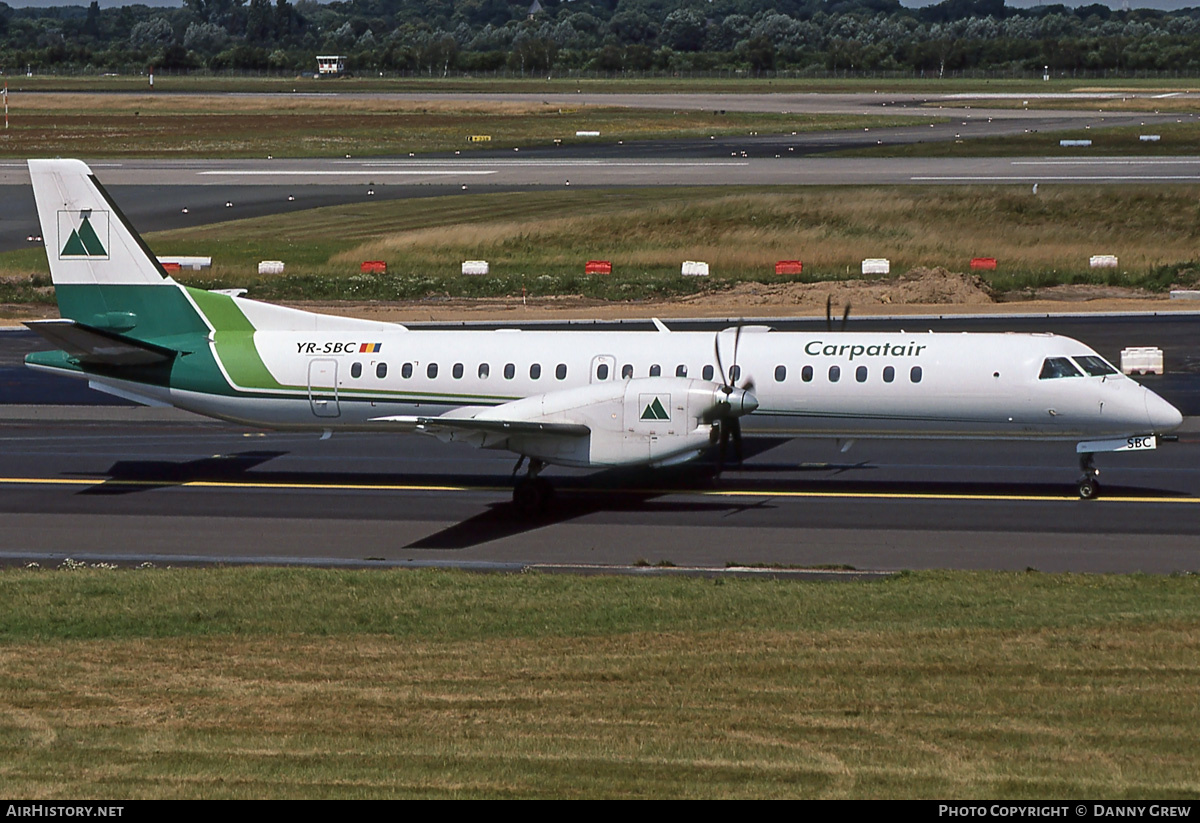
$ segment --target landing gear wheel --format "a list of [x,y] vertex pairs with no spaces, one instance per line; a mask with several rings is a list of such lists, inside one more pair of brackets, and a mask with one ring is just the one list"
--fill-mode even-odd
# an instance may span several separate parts
[[526,477],[518,481],[513,491],[513,504],[518,514],[525,517],[534,517],[545,513],[554,495],[553,487],[548,481],[541,478],[534,478]]
[[1086,500],[1095,498],[1099,495],[1100,487],[1098,479],[1099,470],[1094,467],[1094,455],[1090,453],[1085,453],[1080,456],[1080,468],[1082,472],[1078,482],[1078,493],[1080,498]]
[[1099,495],[1100,485],[1098,481],[1093,477],[1085,477],[1079,481],[1078,490],[1079,497],[1084,500],[1093,499]]

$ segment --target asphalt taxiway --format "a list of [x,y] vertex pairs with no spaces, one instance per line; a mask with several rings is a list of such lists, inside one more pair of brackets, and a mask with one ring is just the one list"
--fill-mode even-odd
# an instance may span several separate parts
[[[615,568],[642,563],[720,569],[730,565],[818,566],[867,570],[938,568],[1040,569],[1045,571],[1166,573],[1198,570],[1200,558],[1200,424],[1189,418],[1179,438],[1151,453],[1100,455],[1104,497],[1084,502],[1075,498],[1076,457],[1072,444],[861,441],[853,444],[769,437],[747,438],[746,462],[718,475],[712,463],[693,464],[674,471],[546,471],[559,491],[550,514],[532,521],[515,516],[509,503],[513,457],[418,436],[276,433],[206,421],[171,409],[60,405],[66,390],[77,403],[92,395],[78,384],[23,371],[19,356],[38,342],[25,332],[0,333],[0,477],[0,563],[56,563],[67,557],[125,563],[290,563],[369,566],[447,565],[507,570],[529,567]],[[1155,340],[1167,349],[1172,374],[1149,382],[1173,402],[1200,412],[1200,316],[871,319],[872,327],[993,328],[996,324],[1070,332],[1106,353],[1129,342]],[[714,328],[712,320],[679,326]],[[41,405],[13,402],[41,396]]]
[[[613,567],[646,562],[720,568],[730,563],[885,570],[934,567],[1166,573],[1200,568],[1200,435],[1191,419],[1179,440],[1148,454],[1099,456],[1104,497],[1086,503],[1075,498],[1076,458],[1071,444],[859,442],[846,451],[830,441],[748,438],[746,463],[717,477],[712,464],[693,465],[676,472],[583,472],[549,469],[560,495],[550,515],[533,521],[514,517],[509,503],[513,457],[413,436],[346,434],[322,442],[316,435],[265,432],[204,421],[176,411],[126,407],[79,384],[33,374],[19,364],[24,351],[38,346],[31,335],[0,334],[0,562],[55,562],[65,558],[143,562],[255,562],[372,565],[446,565],[511,569],[533,564]],[[1196,158],[1026,158],[902,160],[822,157],[827,151],[883,140],[951,139],[966,128],[974,135],[1049,128],[1092,115],[996,111],[954,112],[950,122],[878,132],[758,136],[694,141],[533,149],[437,157],[376,159],[94,162],[93,167],[141,230],[172,228],[366,199],[575,186],[898,183],[925,184],[1192,182],[1200,179]],[[855,320],[856,328],[917,327],[944,330],[1055,330],[1084,340],[1112,360],[1123,345],[1161,345],[1168,353],[1169,374],[1151,385],[1190,415],[1200,414],[1200,331],[1195,315],[1163,317]],[[0,164],[0,249],[22,248],[38,230],[24,164]]]

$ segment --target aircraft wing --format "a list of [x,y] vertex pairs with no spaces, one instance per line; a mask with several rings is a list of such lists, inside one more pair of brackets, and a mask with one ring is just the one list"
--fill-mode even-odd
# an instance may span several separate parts
[[172,349],[141,341],[113,332],[97,328],[68,319],[53,319],[51,320],[29,321],[24,324],[57,347],[86,363],[120,366],[144,365],[171,360],[179,353]]
[[374,422],[391,422],[404,431],[413,431],[431,434],[459,433],[468,434],[472,433],[510,435],[553,435],[569,437],[582,437],[590,434],[591,430],[587,425],[576,424],[494,419],[480,419],[468,417],[449,417],[390,416],[371,419]]

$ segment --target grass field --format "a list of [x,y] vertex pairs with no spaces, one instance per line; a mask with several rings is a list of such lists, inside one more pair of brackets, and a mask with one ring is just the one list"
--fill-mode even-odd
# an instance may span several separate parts
[[[1200,78],[1116,78],[1094,79],[1058,78],[1043,82],[1040,76],[1021,78],[974,78],[921,76],[857,77],[783,77],[761,78],[739,75],[716,77],[671,76],[647,77],[633,75],[605,77],[538,76],[520,77],[377,77],[363,76],[316,80],[311,73],[275,77],[231,76],[172,76],[159,73],[154,80],[157,92],[295,92],[349,94],[391,92],[424,93],[442,92],[495,93],[503,92],[604,93],[706,93],[847,93],[858,92],[923,93],[1048,93],[1091,90],[1165,94],[1200,89]],[[13,91],[149,91],[146,75],[38,75],[27,77],[18,74],[7,78]]]
[[[1079,158],[1116,156],[1125,157],[1200,156],[1200,122],[1189,118],[1181,122],[1115,127],[1105,127],[1098,116],[1093,125],[1064,131],[1036,132],[1000,137],[972,138],[951,142],[933,142],[898,145],[888,145],[838,152],[834,156],[926,157],[1041,157],[1047,156]],[[1065,140],[1092,140],[1091,147],[1062,147],[1058,141]],[[1159,135],[1157,142],[1142,142],[1140,135]]]
[[[126,94],[12,93],[10,100],[10,129],[0,131],[0,156],[23,158],[36,156],[137,157],[308,157],[400,155],[411,153],[462,151],[587,142],[700,137],[761,132],[798,132],[921,124],[939,119],[935,116],[860,116],[633,109],[581,105],[569,108],[546,104],[491,101],[408,101],[361,95],[292,95],[231,97],[208,94],[132,93]],[[600,131],[601,138],[578,138],[576,131]],[[471,135],[488,135],[488,142],[467,142]]]
[[[265,299],[408,300],[434,296],[579,295],[610,300],[635,300],[724,289],[737,282],[813,281],[857,277],[864,257],[889,257],[896,276],[920,265],[965,272],[972,256],[997,256],[1000,268],[985,276],[999,292],[1035,289],[1060,283],[1100,283],[1159,289],[1195,283],[1200,269],[1193,263],[1200,240],[1200,186],[1043,187],[1036,196],[1023,187],[917,187],[687,188],[550,191],[369,202],[148,235],[150,246],[161,255],[213,255],[214,267],[199,278],[183,273],[181,279],[207,288],[249,287],[253,296]],[[44,251],[34,248],[0,255],[1,297],[10,301],[52,298],[34,285],[48,283]],[[709,261],[713,275],[707,278],[679,276],[682,260]],[[782,258],[803,260],[803,276],[775,277],[773,264]],[[582,266],[587,259],[611,259],[614,275],[585,277]],[[461,260],[488,259],[491,276],[462,277]],[[284,259],[288,274],[259,277],[255,264],[262,259]],[[1091,254],[1118,254],[1120,269],[1091,270],[1087,264]],[[359,274],[362,260],[386,260],[387,275]]]
[[0,792],[24,798],[525,797],[1195,798],[1200,795],[1200,755],[1193,736],[1200,719],[1200,579],[1194,576],[1114,577],[984,573],[918,573],[883,581],[839,583],[252,569],[125,570],[0,572]]

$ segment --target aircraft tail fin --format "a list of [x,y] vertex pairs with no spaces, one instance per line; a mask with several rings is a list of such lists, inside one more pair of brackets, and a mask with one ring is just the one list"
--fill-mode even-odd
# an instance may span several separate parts
[[169,277],[85,163],[72,159],[30,159],[28,164],[52,278],[54,284],[119,285],[162,285]]
[[170,277],[85,162],[73,159],[30,159],[28,163],[47,257],[61,317],[76,321],[87,328],[147,339],[192,332],[206,332],[208,328],[185,296],[185,290]]
[[[316,314],[188,287],[177,282],[167,273],[85,162],[74,159],[32,159],[28,161],[46,252],[62,319],[74,320],[78,327],[58,326],[39,329],[40,334],[71,349],[70,343],[97,363],[106,344],[95,336],[112,333],[126,340],[163,343],[176,348],[180,336],[218,332],[252,333],[258,330],[397,329],[393,324]],[[123,352],[114,356],[127,361],[146,358],[146,352]]]

